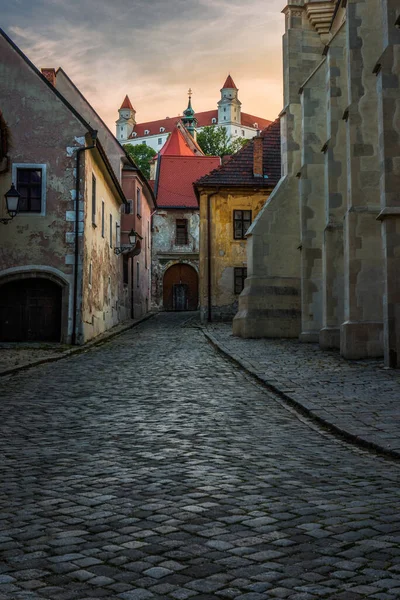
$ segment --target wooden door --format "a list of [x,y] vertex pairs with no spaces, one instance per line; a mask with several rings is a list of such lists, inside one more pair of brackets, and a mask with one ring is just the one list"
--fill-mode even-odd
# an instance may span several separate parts
[[62,288],[55,283],[45,278],[27,278],[0,285],[0,342],[33,342],[40,341],[59,342],[61,335],[61,304]]
[[198,309],[198,276],[196,270],[188,264],[180,263],[170,267],[165,273],[163,283],[163,304],[165,310],[176,311],[186,310],[193,311]]

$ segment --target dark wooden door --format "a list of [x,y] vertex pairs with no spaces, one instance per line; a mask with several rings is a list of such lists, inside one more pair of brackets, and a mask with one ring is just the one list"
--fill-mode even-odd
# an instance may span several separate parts
[[189,265],[181,263],[172,266],[165,272],[163,283],[163,302],[165,310],[177,311],[186,310],[193,311],[198,309],[198,276],[196,270]]
[[0,286],[0,341],[6,342],[41,341],[59,342],[61,335],[61,301],[62,291],[60,286],[50,280],[38,278],[29,278],[10,282]]

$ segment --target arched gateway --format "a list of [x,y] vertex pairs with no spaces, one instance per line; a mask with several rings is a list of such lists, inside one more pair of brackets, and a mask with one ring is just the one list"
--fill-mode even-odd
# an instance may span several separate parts
[[22,342],[37,341],[60,342],[61,334],[62,286],[48,278],[34,277],[30,278],[13,279],[0,284],[0,342]]
[[191,265],[180,263],[171,266],[164,274],[163,285],[163,305],[165,310],[172,311],[193,311],[198,309],[198,275],[195,269]]

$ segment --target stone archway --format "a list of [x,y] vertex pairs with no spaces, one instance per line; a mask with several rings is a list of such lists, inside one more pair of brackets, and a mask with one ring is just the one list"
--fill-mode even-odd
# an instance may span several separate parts
[[163,304],[164,310],[171,311],[182,311],[186,310],[193,311],[197,310],[198,306],[198,275],[196,269],[189,265],[184,263],[177,263],[168,268],[164,274],[163,283]]
[[52,276],[29,273],[22,274],[0,279],[0,342],[60,342],[62,337],[62,323],[64,286]]

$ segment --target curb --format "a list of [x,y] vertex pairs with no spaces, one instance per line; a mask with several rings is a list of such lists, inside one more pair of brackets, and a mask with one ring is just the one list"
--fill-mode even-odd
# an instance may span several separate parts
[[0,378],[4,376],[23,371],[42,364],[50,363],[67,358],[73,355],[85,352],[96,346],[102,345],[111,339],[133,328],[156,315],[158,313],[150,312],[144,316],[122,327],[116,331],[112,331],[101,334],[101,338],[96,338],[81,346],[77,346],[55,355],[44,358],[0,371]]
[[255,379],[264,387],[280,397],[283,403],[314,422],[331,434],[361,449],[390,460],[400,461],[400,453],[396,451],[385,448],[374,442],[369,441],[335,425],[319,416],[313,411],[309,409],[268,381],[267,377],[261,375],[245,360],[237,355],[232,353],[208,331],[202,326],[202,330],[207,340],[217,351]]

